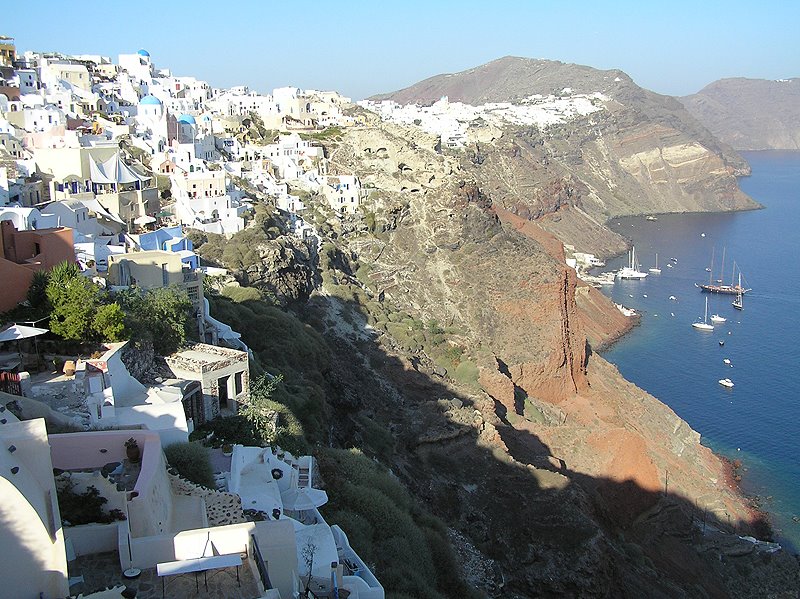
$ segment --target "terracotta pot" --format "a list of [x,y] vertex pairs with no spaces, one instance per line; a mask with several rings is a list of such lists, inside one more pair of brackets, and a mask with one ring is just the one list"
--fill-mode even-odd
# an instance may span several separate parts
[[67,376],[74,376],[76,369],[76,365],[74,360],[68,360],[64,362],[63,373]]

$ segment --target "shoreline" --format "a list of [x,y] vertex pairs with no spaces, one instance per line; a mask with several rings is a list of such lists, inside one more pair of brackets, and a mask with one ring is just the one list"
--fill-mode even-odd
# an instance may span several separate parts
[[[745,475],[741,470],[743,466],[741,459],[727,456],[706,446],[720,462],[724,478],[723,483],[736,494],[748,516],[748,533],[760,540],[770,539],[781,544],[784,549],[794,555],[800,555],[800,553],[788,539],[781,538],[777,533],[775,526],[775,515],[760,505],[761,494],[747,492],[743,487]],[[635,328],[642,325],[643,318],[638,314],[628,319],[627,325],[596,346],[591,349],[605,359],[603,353],[625,338]],[[664,405],[671,408],[664,400],[643,389]],[[618,368],[617,364],[608,359],[611,364]],[[639,387],[639,384],[634,381],[629,382]],[[701,436],[701,444],[703,435],[702,431],[697,431]],[[735,528],[733,534],[741,534]],[[604,295],[608,300],[612,301],[610,297]]]

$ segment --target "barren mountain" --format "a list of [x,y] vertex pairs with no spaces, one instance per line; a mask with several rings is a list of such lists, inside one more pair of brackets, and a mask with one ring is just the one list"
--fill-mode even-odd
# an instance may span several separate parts
[[462,164],[499,207],[537,222],[565,242],[583,250],[605,255],[621,251],[625,244],[602,225],[610,218],[621,215],[695,211],[722,211],[754,208],[759,206],[739,190],[735,176],[749,173],[749,167],[734,151],[720,141],[687,112],[678,100],[642,89],[620,70],[603,71],[583,66],[551,61],[506,57],[460,73],[436,76],[400,91],[372,98],[429,104],[446,95],[450,101],[478,105],[490,102],[526,103],[532,96],[561,98],[593,94],[599,110],[547,126],[472,122],[468,129],[470,143],[462,154]]
[[687,96],[680,99],[688,111],[692,114],[721,140],[739,150],[800,150],[800,78],[773,81],[760,79],[730,78],[711,83],[696,94]]

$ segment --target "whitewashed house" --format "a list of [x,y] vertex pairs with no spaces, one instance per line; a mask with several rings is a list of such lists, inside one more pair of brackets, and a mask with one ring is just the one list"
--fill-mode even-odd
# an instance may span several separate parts
[[207,232],[222,234],[232,234],[244,229],[244,220],[242,216],[247,208],[233,200],[226,191],[226,173],[221,170],[211,171],[198,160],[184,168],[177,169],[170,175],[172,196],[175,200],[174,208],[176,217],[181,224]]
[[355,175],[339,175],[337,176],[328,176],[323,179],[325,183],[321,189],[323,197],[327,200],[331,209],[340,214],[348,213],[352,214],[356,212],[360,203],[362,192],[360,181]]

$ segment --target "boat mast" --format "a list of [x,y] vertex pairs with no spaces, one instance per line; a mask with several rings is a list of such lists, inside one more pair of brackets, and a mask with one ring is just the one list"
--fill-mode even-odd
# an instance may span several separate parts
[[709,284],[710,286],[713,282],[712,278],[713,276],[713,270],[714,258],[715,248],[716,247],[712,246],[712,253],[711,262],[709,270]]
[[723,249],[723,253],[721,265],[720,276],[718,282],[721,283],[723,282],[724,274],[724,268],[725,256],[726,248],[724,245]]

